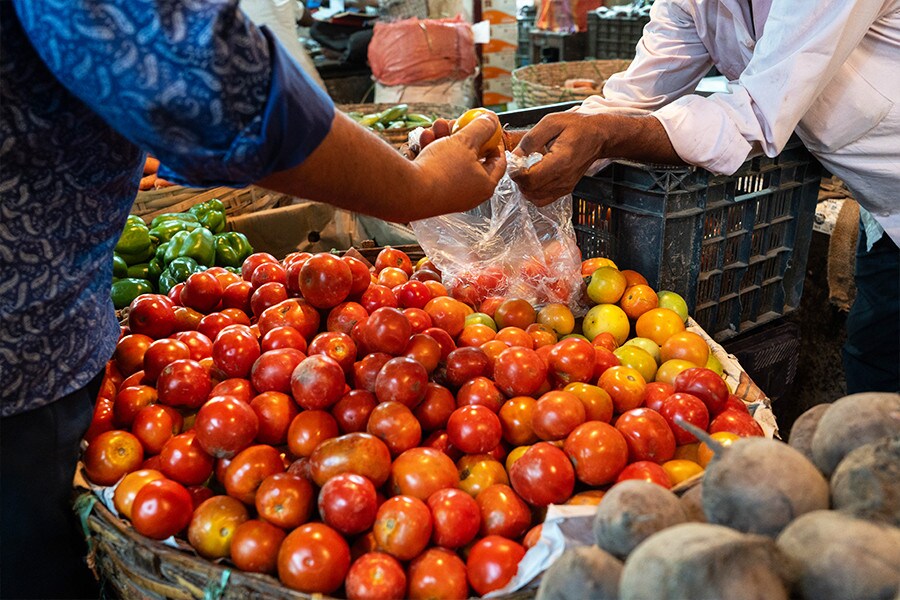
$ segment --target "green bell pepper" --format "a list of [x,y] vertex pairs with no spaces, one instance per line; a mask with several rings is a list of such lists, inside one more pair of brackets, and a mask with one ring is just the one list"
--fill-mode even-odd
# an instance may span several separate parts
[[116,252],[120,258],[124,260],[126,264],[130,266],[148,262],[155,254],[157,248],[156,244],[151,241],[147,246],[135,253]]
[[253,253],[253,249],[245,235],[238,232],[227,232],[216,234],[215,237],[216,252],[215,265],[222,266],[240,267],[245,259]]
[[150,229],[149,233],[152,239],[156,239],[158,243],[165,243],[171,240],[172,236],[179,231],[191,231],[201,226],[199,223],[195,222],[176,220],[174,219],[165,221]]
[[165,267],[162,260],[155,257],[150,260],[148,267],[148,279],[152,282],[157,282],[161,274]]
[[122,255],[137,255],[144,251],[151,243],[149,229],[140,217],[131,214],[127,219],[121,235],[115,247],[115,251]]
[[121,278],[127,276],[128,265],[122,257],[114,253],[113,256],[113,276]]
[[143,279],[133,278],[124,278],[116,280],[112,285],[110,295],[116,309],[121,309],[129,306],[134,299],[141,294],[150,293],[155,293],[151,283]]
[[145,262],[129,266],[127,272],[127,278],[132,278],[149,280],[149,263]]
[[193,206],[189,209],[189,213],[197,217],[200,223],[213,233],[220,233],[224,231],[226,218],[224,205],[219,199],[213,199]]
[[164,213],[153,218],[150,225],[151,230],[167,222],[172,221],[191,222],[199,224],[199,221],[195,215],[187,212],[183,213]]
[[168,265],[175,259],[179,257],[189,257],[206,266],[213,266],[216,255],[216,248],[215,239],[212,233],[204,227],[200,227],[191,231],[181,231],[173,235],[164,254],[164,262]]
[[171,240],[170,242],[160,243],[158,246],[154,254],[154,258],[158,259],[165,267],[165,254],[171,244]]
[[160,275],[159,280],[159,290],[161,294],[167,294],[171,288],[187,279],[191,274],[205,270],[206,266],[200,265],[195,259],[188,257],[178,257],[173,260]]

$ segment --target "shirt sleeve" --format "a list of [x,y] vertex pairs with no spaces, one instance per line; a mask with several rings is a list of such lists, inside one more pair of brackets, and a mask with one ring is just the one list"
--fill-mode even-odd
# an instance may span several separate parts
[[651,9],[651,20],[645,27],[643,35],[637,45],[635,59],[626,71],[614,75],[605,83],[602,96],[591,96],[577,111],[591,114],[610,111],[620,113],[642,114],[657,109],[677,98],[693,92],[697,84],[713,65],[707,50],[697,32],[692,15],[677,2],[656,2]]
[[314,151],[329,132],[334,113],[332,102],[303,72],[268,32],[255,27],[232,1],[216,0],[200,3],[163,0],[154,4],[155,10],[131,1],[46,0],[41,2],[15,1],[17,13],[31,42],[56,79],[121,134],[158,157],[168,170],[162,175],[179,183],[203,186],[224,185],[238,187],[299,164]]
[[687,162],[719,173],[730,174],[737,170],[751,152],[759,148],[770,157],[779,153],[800,121],[824,88],[833,78],[883,9],[883,3],[864,0],[805,0],[793,2],[775,0],[766,22],[765,32],[755,47],[753,57],[738,81],[730,85],[730,93],[717,93],[706,98],[693,95],[685,96],[653,113],[661,122],[679,156]]

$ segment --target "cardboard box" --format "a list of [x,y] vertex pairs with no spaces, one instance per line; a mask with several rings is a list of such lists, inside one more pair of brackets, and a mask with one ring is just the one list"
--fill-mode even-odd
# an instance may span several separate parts
[[508,96],[512,99],[512,81],[510,77],[499,77],[495,78],[482,80],[483,94],[494,93]]
[[517,4],[516,0],[481,0],[483,13],[492,10],[510,14],[515,18],[517,11]]
[[508,24],[503,24],[491,25],[490,32],[491,41],[504,42],[513,46],[518,46],[518,27],[516,23],[510,23]]
[[482,68],[487,78],[487,69],[499,69],[511,73],[516,67],[516,58],[517,54],[516,50],[511,49],[508,49],[497,52],[491,53],[484,52],[482,56]]
[[483,12],[483,19],[487,21],[492,25],[517,24],[516,16],[505,12],[494,10],[487,10]]

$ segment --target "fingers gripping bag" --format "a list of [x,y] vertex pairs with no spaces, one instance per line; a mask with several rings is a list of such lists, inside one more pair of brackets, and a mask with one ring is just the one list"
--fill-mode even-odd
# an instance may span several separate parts
[[578,316],[585,312],[580,250],[577,246],[572,219],[572,197],[568,195],[542,207],[537,207],[523,196],[510,174],[534,164],[542,158],[540,154],[522,157],[507,152],[508,169],[490,199],[470,211],[450,214],[414,221],[411,225],[421,246],[427,255],[442,272],[444,284],[453,297],[477,308],[483,299],[492,296],[526,299],[535,307],[551,303],[564,303]]

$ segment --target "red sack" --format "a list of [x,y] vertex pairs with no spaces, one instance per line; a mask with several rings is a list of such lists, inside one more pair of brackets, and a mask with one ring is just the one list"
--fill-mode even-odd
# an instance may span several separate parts
[[372,39],[368,49],[368,58],[375,80],[389,86],[450,80],[461,80],[475,74],[477,63],[473,34],[470,25],[461,19],[422,20],[415,18],[389,23],[380,22],[375,25]]

